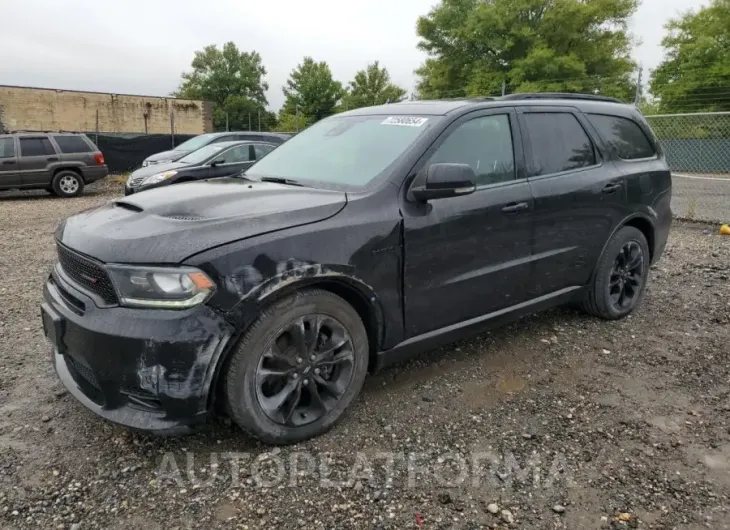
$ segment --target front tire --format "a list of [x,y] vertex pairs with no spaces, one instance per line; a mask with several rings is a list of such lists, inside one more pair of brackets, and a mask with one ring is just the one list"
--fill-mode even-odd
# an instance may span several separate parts
[[62,170],[55,175],[52,182],[52,189],[55,194],[60,197],[66,198],[79,196],[83,192],[84,186],[83,180],[79,174],[73,171],[66,170]]
[[272,444],[289,444],[305,440],[325,433],[339,420],[361,390],[367,371],[369,346],[366,330],[357,312],[343,299],[327,291],[312,289],[298,292],[281,300],[265,310],[251,326],[232,355],[224,381],[225,399],[230,416],[242,429],[261,441]]
[[647,284],[650,264],[650,254],[647,240],[641,231],[631,226],[624,226],[617,231],[609,241],[598,263],[593,280],[583,304],[584,310],[590,314],[608,320],[616,320],[628,316],[641,301]]

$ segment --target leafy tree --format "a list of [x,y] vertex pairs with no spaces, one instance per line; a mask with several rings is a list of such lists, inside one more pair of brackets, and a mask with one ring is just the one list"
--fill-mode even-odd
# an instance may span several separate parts
[[714,0],[711,4],[695,12],[691,11],[676,19],[672,20],[665,26],[668,31],[662,42],[666,52],[666,58],[652,74],[650,85],[652,93],[660,100],[660,108],[666,112],[730,111],[730,0]]
[[392,83],[386,67],[380,67],[377,60],[373,63],[368,65],[366,69],[358,71],[349,85],[347,92],[343,98],[342,110],[348,110],[367,106],[398,102],[404,99],[407,91]]
[[279,116],[278,124],[275,130],[283,132],[298,132],[310,125],[309,121],[304,115],[289,114],[282,111]]
[[214,45],[207,46],[201,51],[197,51],[192,62],[192,71],[183,73],[180,88],[173,94],[177,97],[208,100],[214,103],[213,116],[213,123],[216,130],[225,130],[227,116],[229,130],[244,130],[249,128],[249,118],[251,128],[257,128],[259,112],[262,116],[262,127],[273,122],[265,109],[268,102],[265,96],[268,85],[263,79],[266,73],[260,55],[256,52],[241,52],[233,42],[228,42],[220,50]]
[[333,79],[331,71],[326,62],[316,62],[310,57],[305,57],[302,63],[293,70],[283,90],[286,98],[283,109],[284,114],[305,116],[309,120],[316,121],[333,114],[344,93],[341,83]]
[[636,65],[630,56],[632,41],[627,29],[628,20],[637,8],[639,0],[444,0],[418,20],[419,47],[430,56],[416,72],[420,77],[418,88],[420,98],[501,95],[503,81],[508,92],[553,91],[599,93],[632,100],[634,85],[630,76]]

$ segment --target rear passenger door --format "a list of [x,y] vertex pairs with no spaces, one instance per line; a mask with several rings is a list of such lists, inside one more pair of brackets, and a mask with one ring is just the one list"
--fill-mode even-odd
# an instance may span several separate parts
[[15,139],[13,136],[0,136],[0,189],[6,189],[11,187],[18,186],[22,183],[17,162]]
[[51,142],[47,136],[20,136],[18,139],[20,151],[19,154],[19,163],[20,175],[24,186],[32,186],[42,184],[46,184],[50,185],[52,177],[49,166],[59,162],[60,158]]
[[528,107],[519,110],[520,123],[526,143],[528,177],[534,198],[534,231],[530,288],[532,298],[568,288],[587,284],[604,244],[624,215],[626,192],[622,176],[613,163],[605,159],[601,152],[602,144],[582,114],[576,109],[565,107]]

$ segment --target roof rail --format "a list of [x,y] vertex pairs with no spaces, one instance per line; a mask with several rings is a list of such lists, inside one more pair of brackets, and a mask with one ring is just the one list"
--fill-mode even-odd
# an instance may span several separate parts
[[498,98],[502,100],[516,100],[539,99],[557,99],[601,101],[622,104],[623,102],[616,98],[591,94],[569,93],[554,93],[546,92],[544,93],[518,93],[506,95]]

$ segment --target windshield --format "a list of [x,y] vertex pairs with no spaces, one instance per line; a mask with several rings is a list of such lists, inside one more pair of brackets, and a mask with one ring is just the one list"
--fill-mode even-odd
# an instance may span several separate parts
[[217,153],[223,149],[223,147],[215,144],[211,144],[190,153],[184,157],[179,160],[179,162],[189,164],[198,164],[203,162]]
[[212,134],[203,134],[190,139],[184,142],[178,146],[174,148],[175,150],[186,151],[194,151],[208,144],[216,137]]
[[347,187],[362,188],[383,173],[438,118],[421,116],[346,116],[330,118],[317,123],[280,145],[245,173],[250,178],[272,177],[333,184],[337,187]]

